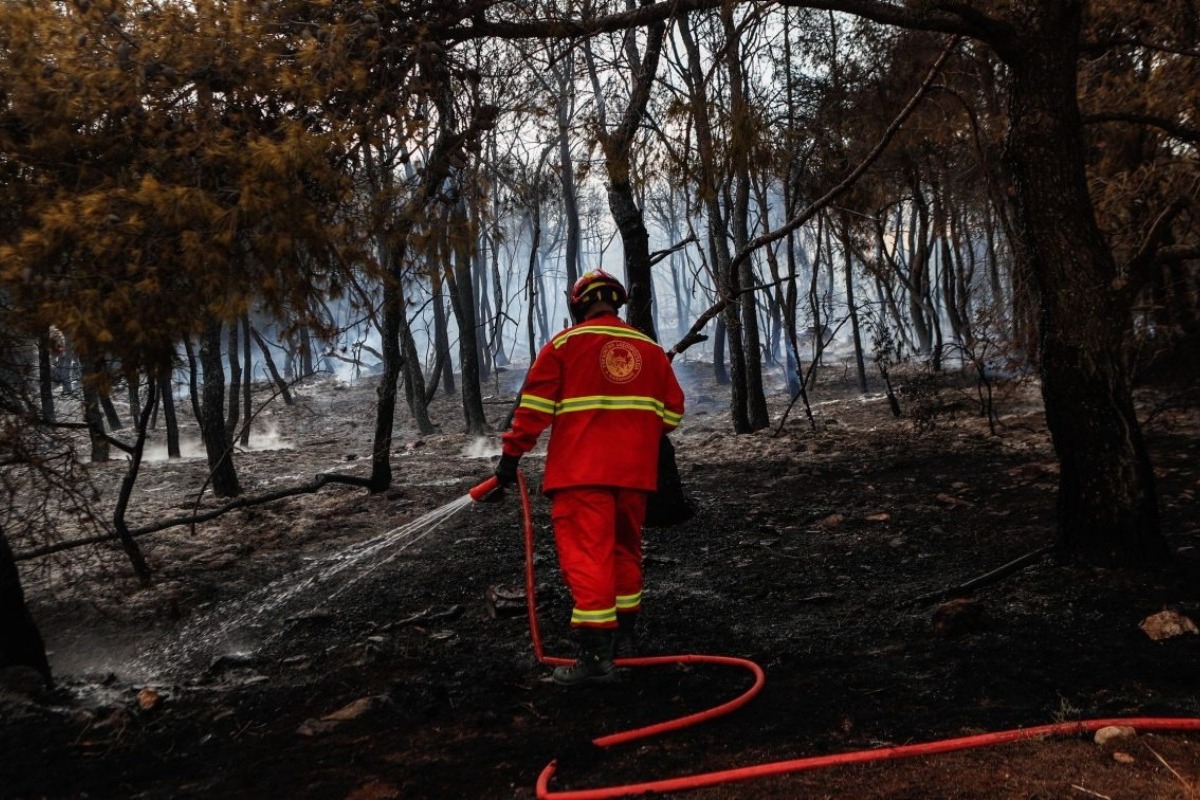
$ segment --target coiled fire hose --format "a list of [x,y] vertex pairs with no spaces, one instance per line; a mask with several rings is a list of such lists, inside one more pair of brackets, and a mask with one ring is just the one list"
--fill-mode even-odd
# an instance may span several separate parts
[[[596,800],[654,793],[678,792],[752,779],[820,769],[832,766],[904,759],[1042,738],[1088,734],[1110,726],[1130,727],[1138,731],[1200,731],[1200,718],[1119,717],[1065,722],[892,747],[887,747],[772,762],[744,767],[631,784],[558,792],[550,791],[549,784],[556,771],[556,760],[544,767],[537,780],[536,789],[538,800]],[[735,657],[693,654],[616,659],[618,666],[658,666],[672,664],[714,664],[740,667],[748,670],[755,678],[749,689],[733,699],[715,707],[652,725],[607,735],[591,740],[597,747],[609,747],[683,728],[727,714],[743,706],[760,692],[765,682],[765,675],[760,666],[749,660]],[[548,665],[570,665],[575,660],[544,655],[537,614],[533,562],[534,539],[530,498],[524,473],[518,472],[524,535],[526,600],[534,653],[539,662]],[[498,480],[492,477],[470,490],[471,498],[480,502],[498,488]]]

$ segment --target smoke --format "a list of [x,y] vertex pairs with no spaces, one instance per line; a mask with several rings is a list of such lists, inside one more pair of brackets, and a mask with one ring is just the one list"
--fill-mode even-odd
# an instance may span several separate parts
[[469,458],[480,459],[498,457],[501,453],[501,448],[499,440],[485,437],[478,437],[471,442],[463,451],[464,457]]
[[[248,446],[238,448],[245,451],[266,451],[294,449],[294,444],[285,440],[279,431],[277,422],[269,420],[260,426],[252,428]],[[185,459],[206,458],[206,451],[202,440],[198,438],[189,438],[180,440],[180,458]],[[168,451],[166,442],[147,442],[143,455],[143,462],[152,462],[169,460]]]

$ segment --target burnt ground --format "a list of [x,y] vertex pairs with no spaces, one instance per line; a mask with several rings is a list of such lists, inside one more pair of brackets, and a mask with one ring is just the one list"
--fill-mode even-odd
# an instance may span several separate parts
[[[1141,398],[1159,477],[1164,527],[1180,566],[1151,575],[1081,568],[1045,556],[973,593],[974,604],[943,627],[935,624],[935,595],[1052,542],[1056,470],[1033,386],[1011,386],[997,397],[998,433],[951,395],[922,400],[920,419],[893,419],[881,397],[859,398],[832,375],[812,394],[816,431],[796,407],[779,432],[729,435],[723,391],[705,384],[703,365],[684,365],[690,413],[676,439],[683,478],[700,511],[685,527],[647,531],[645,654],[731,654],[754,660],[767,672],[762,694],[729,716],[662,736],[600,751],[590,739],[717,705],[748,688],[749,672],[707,665],[629,668],[617,686],[568,691],[554,686],[532,653],[527,618],[502,605],[494,617],[484,599],[489,587],[513,595],[524,581],[519,504],[472,505],[421,539],[410,522],[460,497],[490,470],[487,451],[462,433],[453,400],[437,401],[444,434],[397,436],[395,490],[378,496],[339,486],[142,539],[156,581],[140,588],[112,549],[91,553],[95,566],[25,563],[28,598],[47,638],[60,688],[31,700],[0,693],[0,796],[11,798],[530,798],[542,767],[557,758],[556,790],[611,786],[777,761],[1082,719],[1122,716],[1200,717],[1200,635],[1154,641],[1138,627],[1145,617],[1168,608],[1200,621],[1200,517],[1197,513],[1200,413],[1170,408],[1163,394]],[[1143,734],[1102,748],[1085,735],[1047,739],[879,764],[834,767],[693,791],[696,798],[1195,798],[1200,795],[1200,734]],[[324,470],[366,474],[373,420],[369,380],[346,389],[326,380],[305,385],[299,405],[262,414],[282,442],[238,456],[248,495],[299,483]],[[544,499],[534,499],[540,629],[549,655],[569,655],[569,600],[557,576]],[[134,524],[188,510],[205,469],[193,459],[149,464],[141,479]],[[100,465],[95,478],[108,497],[123,472],[119,465]],[[499,423],[512,396],[498,391],[488,408]],[[533,454],[523,464],[535,485],[542,462]]]

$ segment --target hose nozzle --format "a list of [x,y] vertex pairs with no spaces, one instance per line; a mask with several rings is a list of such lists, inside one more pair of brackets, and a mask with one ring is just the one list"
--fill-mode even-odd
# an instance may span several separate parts
[[469,495],[475,502],[482,502],[500,488],[499,485],[499,478],[493,475],[469,490]]

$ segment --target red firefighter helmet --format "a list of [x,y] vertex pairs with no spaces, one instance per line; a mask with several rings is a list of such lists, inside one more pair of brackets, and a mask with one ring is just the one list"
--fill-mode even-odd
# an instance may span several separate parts
[[571,290],[569,301],[570,310],[576,321],[580,321],[590,304],[597,301],[609,302],[616,310],[627,302],[627,294],[625,289],[617,279],[603,270],[595,269],[584,274],[577,280]]

